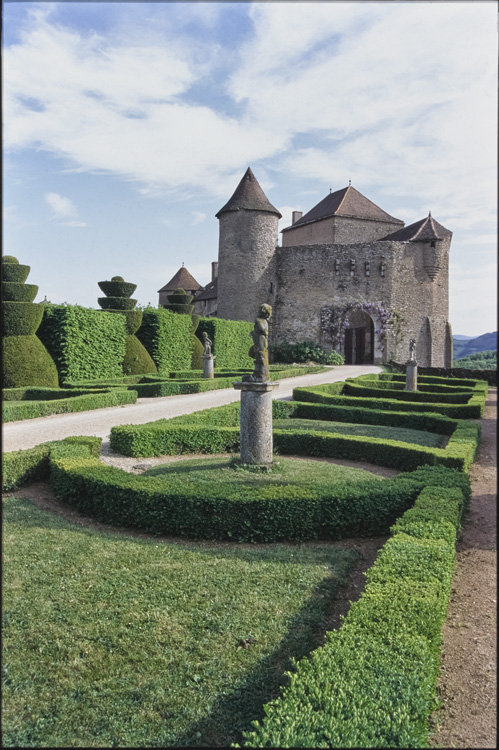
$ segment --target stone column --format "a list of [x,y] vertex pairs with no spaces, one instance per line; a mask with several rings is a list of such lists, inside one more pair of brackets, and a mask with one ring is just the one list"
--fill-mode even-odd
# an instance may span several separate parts
[[203,379],[209,378],[214,378],[214,359],[215,359],[214,355],[203,355]]
[[407,391],[417,391],[417,372],[418,364],[415,359],[411,359],[406,362],[406,382],[404,390]]
[[280,383],[268,382],[237,382],[233,384],[234,388],[241,391],[240,438],[240,457],[242,463],[265,467],[271,466],[273,458],[272,413],[272,390],[278,387]]

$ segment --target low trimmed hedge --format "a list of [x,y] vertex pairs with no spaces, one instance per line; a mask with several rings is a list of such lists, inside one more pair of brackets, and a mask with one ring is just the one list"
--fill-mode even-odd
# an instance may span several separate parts
[[11,390],[19,393],[20,400],[10,400],[9,388],[3,392],[7,395],[2,412],[2,421],[6,422],[23,420],[63,413],[79,412],[102,408],[135,403],[138,395],[132,391],[116,388],[111,388],[107,390],[77,390],[73,393],[68,389],[60,389],[24,388]]
[[[339,391],[335,389],[329,390],[329,384],[307,387],[298,387],[293,390],[293,399],[297,401],[343,406],[351,406],[368,409],[375,409],[387,411],[426,412],[440,414],[455,419],[480,419],[484,411],[485,397],[483,393],[472,395],[467,404],[457,404],[405,402],[397,399],[380,398],[377,394],[372,398],[356,396],[336,395]],[[344,386],[344,383],[333,383],[334,386]]]
[[373,384],[369,387],[352,382],[346,381],[342,393],[346,396],[354,396],[378,398],[382,389],[383,397],[395,400],[400,400],[405,402],[455,404],[467,404],[473,393],[469,391],[461,391],[457,393],[440,392],[436,393],[417,391],[406,391],[402,389],[392,388],[385,388],[384,382]]
[[[489,386],[497,387],[497,370],[481,370],[457,367],[448,368],[428,367],[422,367],[418,366],[418,380],[421,376],[428,377],[434,377],[446,379],[468,379],[487,382]],[[390,366],[395,368],[400,372],[405,373],[405,365],[397,363],[391,362]]]
[[102,439],[90,436],[75,436],[59,441],[51,441],[26,450],[22,450],[3,454],[2,469],[2,491],[11,491],[34,481],[47,481],[50,475],[49,455],[66,455],[99,458]]
[[454,566],[455,542],[463,509],[469,499],[469,488],[444,486],[428,487],[422,491],[415,503],[396,523],[392,529],[394,536],[387,542],[367,575],[367,585],[359,600],[352,605],[339,630],[328,633],[326,645],[297,663],[282,696],[265,706],[265,719],[254,723],[254,731],[244,733],[245,747],[427,747],[429,738],[428,717],[437,704],[436,693],[442,626],[446,618]]
[[[468,390],[483,390],[488,391],[488,384],[485,380],[477,379],[455,378],[449,378],[436,376],[422,375],[418,374],[418,384],[423,386],[422,391],[428,387],[438,385],[442,385],[450,389],[462,387]],[[373,376],[381,381],[390,381],[393,383],[405,383],[406,378],[405,374],[391,373],[380,373]]]

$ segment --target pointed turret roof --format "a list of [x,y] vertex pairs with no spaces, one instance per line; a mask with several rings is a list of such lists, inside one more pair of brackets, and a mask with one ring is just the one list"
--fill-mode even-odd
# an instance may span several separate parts
[[291,226],[281,230],[285,232],[298,226],[322,220],[334,216],[340,216],[394,223],[404,224],[404,222],[388,214],[350,185],[349,186],[329,194],[313,208]]
[[183,265],[166,285],[164,285],[158,292],[173,291],[180,288],[190,292],[199,290],[203,288],[194,278]]
[[274,214],[281,218],[280,212],[270,203],[249,166],[231,198],[217,213],[215,217],[219,218],[222,213],[241,210],[249,210],[262,211]]
[[413,241],[427,241],[440,240],[452,235],[451,231],[447,229],[433,218],[430,213],[427,217],[380,239],[380,241],[399,241],[404,242]]

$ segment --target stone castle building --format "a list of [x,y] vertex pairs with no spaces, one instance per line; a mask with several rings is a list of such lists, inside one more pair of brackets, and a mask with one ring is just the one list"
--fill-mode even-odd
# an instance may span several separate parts
[[409,226],[382,210],[350,185],[328,195],[305,215],[294,211],[292,225],[282,230],[282,245],[277,244],[279,212],[269,201],[249,167],[231,198],[217,213],[220,224],[218,264],[217,315],[221,318],[252,321],[259,304],[268,303],[273,307],[271,343],[311,340],[342,352],[347,363],[357,364],[407,361],[410,339],[416,338],[416,358],[421,366],[452,366],[452,333],[448,319],[449,297],[448,291],[449,255],[452,233],[436,221],[431,215]]

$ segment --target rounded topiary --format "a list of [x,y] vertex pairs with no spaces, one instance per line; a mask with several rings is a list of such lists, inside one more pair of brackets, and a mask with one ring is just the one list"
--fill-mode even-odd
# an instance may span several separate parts
[[27,386],[35,386],[58,387],[58,374],[55,364],[46,348],[35,334],[43,318],[44,304],[35,304],[33,301],[38,291],[38,286],[22,283],[29,273],[30,267],[20,265],[17,259],[12,256],[4,256],[2,266],[3,277],[12,278],[11,269],[19,269],[16,280],[2,280],[2,291],[3,297],[2,308],[3,344],[2,383],[4,388],[11,388]]
[[114,296],[108,296],[103,298],[98,298],[98,302],[100,306],[104,309],[125,310],[125,311],[133,309],[137,303],[137,299],[131,299],[126,297]]
[[138,285],[127,282],[120,276],[113,276],[111,281],[102,281],[97,284],[107,297],[97,299],[100,307],[109,312],[118,313],[124,316],[126,321],[125,356],[122,364],[124,375],[143,374],[157,372],[157,367],[149,354],[143,345],[135,335],[142,322],[143,310],[134,310],[137,300],[129,298]]
[[1,268],[2,280],[6,282],[10,282],[25,283],[30,271],[30,266],[24,265],[17,263],[3,263]]
[[20,282],[2,281],[2,292],[4,301],[25,302],[29,303],[33,302],[38,292],[39,287],[37,285],[25,284]]

